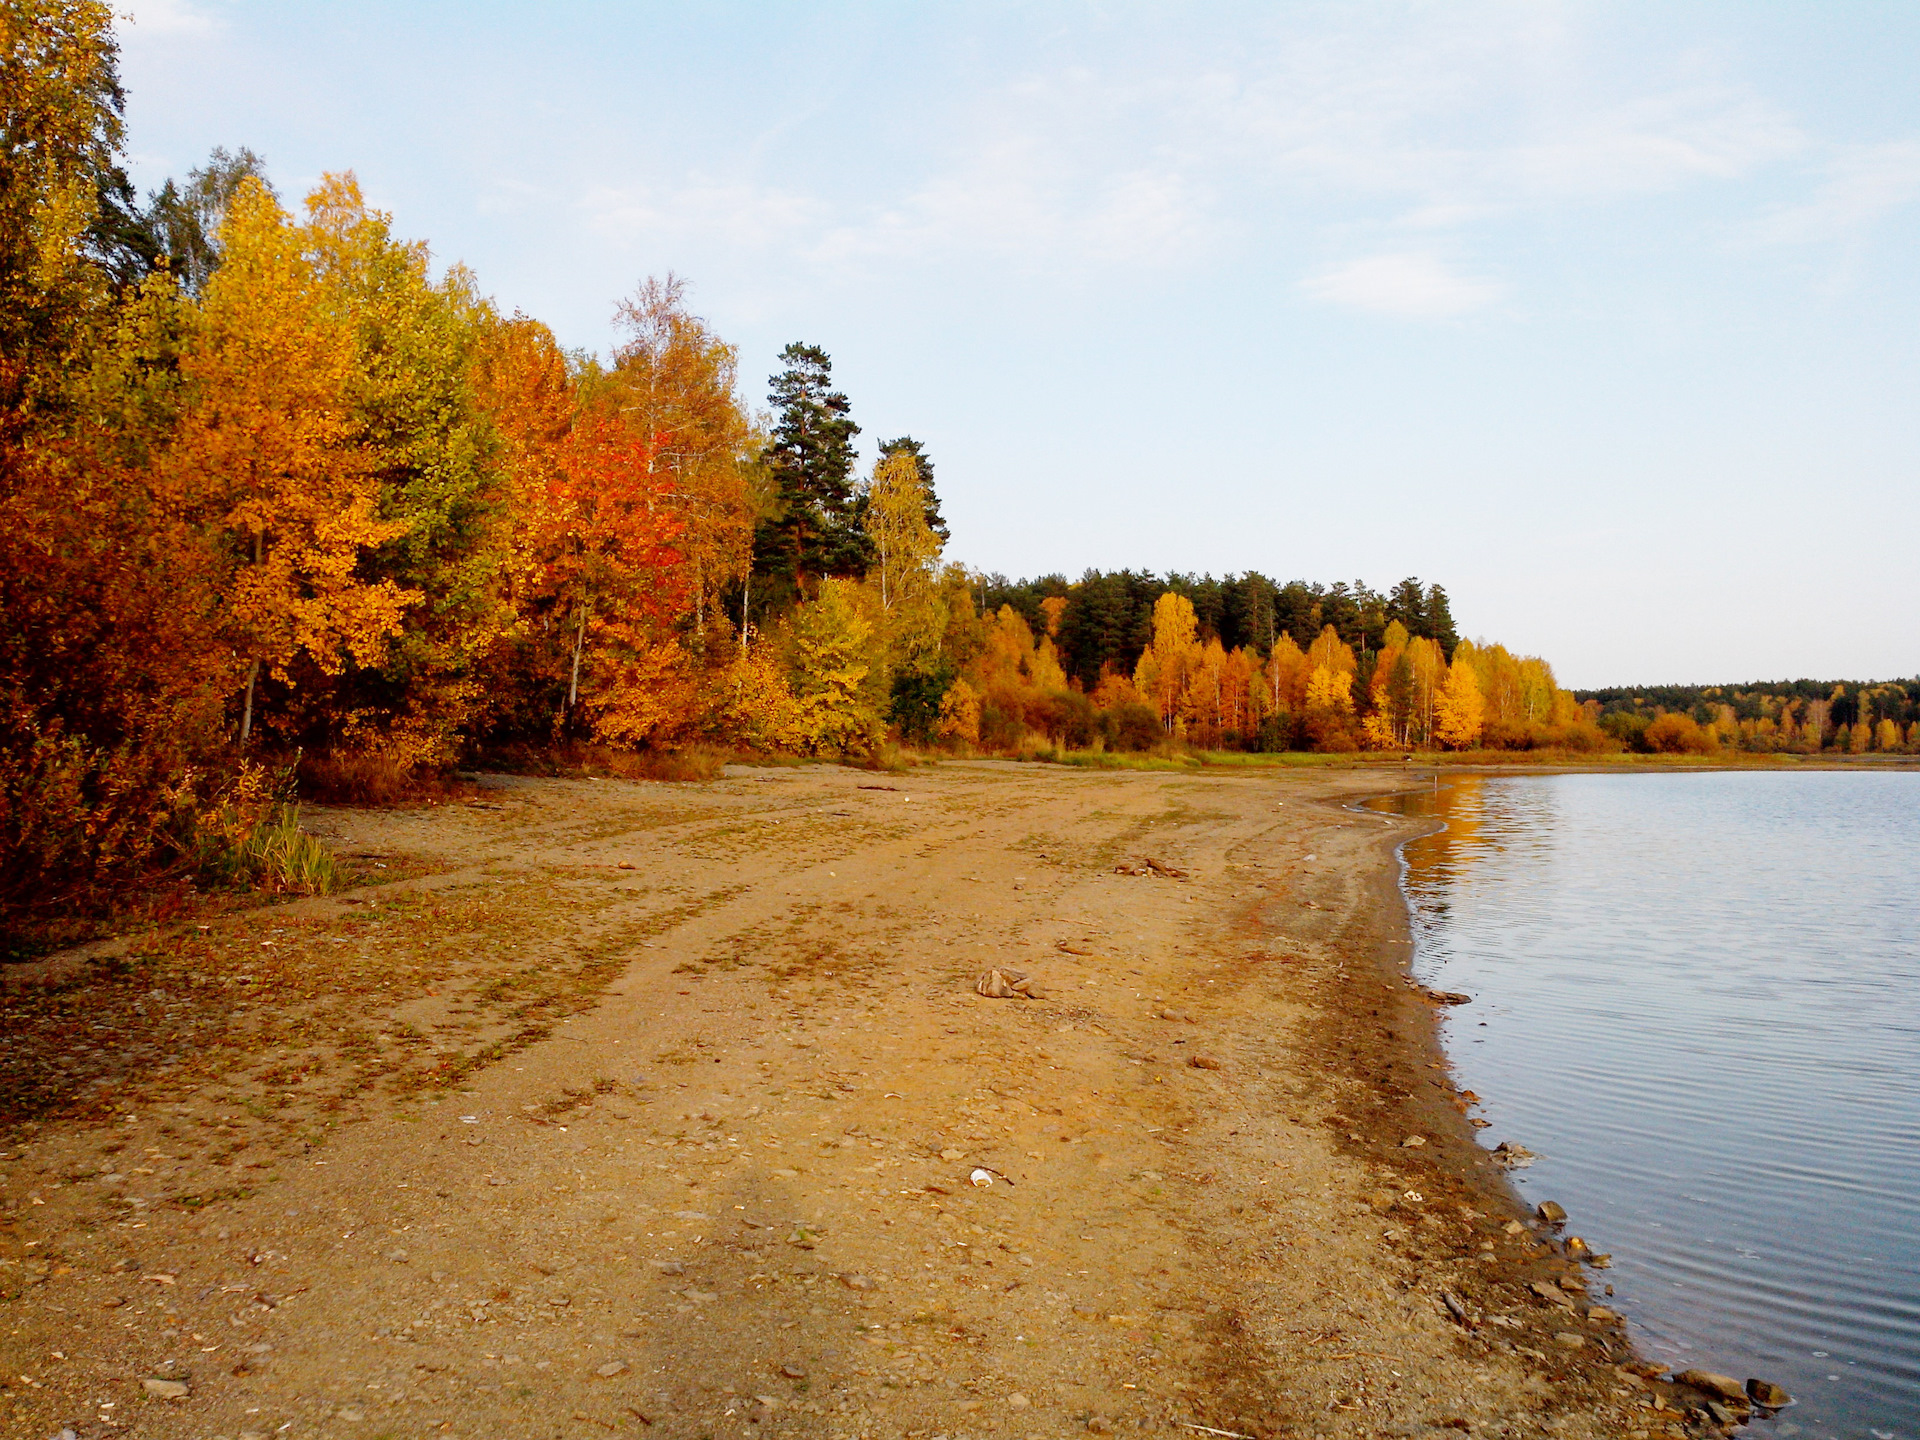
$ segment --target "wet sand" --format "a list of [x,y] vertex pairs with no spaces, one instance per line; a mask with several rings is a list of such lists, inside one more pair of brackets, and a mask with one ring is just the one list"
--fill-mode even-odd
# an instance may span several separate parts
[[[1540,1243],[1473,1136],[1436,1046],[1431,1001],[1406,981],[1407,925],[1391,849],[1416,823],[1352,813],[1340,803],[1406,783],[1380,772],[1115,773],[972,761],[889,776],[830,767],[739,769],[697,786],[495,779],[488,802],[382,812],[309,811],[310,827],[410,880],[228,916],[94,960],[10,976],[4,1018],[0,1353],[8,1433],[185,1436],[1047,1436],[1069,1433],[1634,1436],[1681,1433],[1631,1374],[1601,1286]],[[972,982],[991,963],[1037,976],[1046,999],[982,999]],[[1115,873],[1151,857],[1185,876]]]

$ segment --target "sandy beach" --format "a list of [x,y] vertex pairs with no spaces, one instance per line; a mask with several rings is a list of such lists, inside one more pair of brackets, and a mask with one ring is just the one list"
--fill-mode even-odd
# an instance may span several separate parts
[[[1408,781],[1380,771],[1124,773],[961,761],[892,775],[825,766],[747,769],[692,785],[487,778],[484,800],[390,811],[308,811],[310,829],[397,878],[345,894],[256,909],[10,975],[4,1016],[0,1353],[8,1434],[79,1436],[1039,1436],[1095,1434],[1648,1436],[1682,1433],[1635,1375],[1597,1272],[1564,1261],[1513,1203],[1434,1044],[1433,1001],[1406,980],[1407,928],[1392,851],[1414,824],[1344,807]],[[1044,999],[980,997],[974,980],[991,965],[1033,976]]]

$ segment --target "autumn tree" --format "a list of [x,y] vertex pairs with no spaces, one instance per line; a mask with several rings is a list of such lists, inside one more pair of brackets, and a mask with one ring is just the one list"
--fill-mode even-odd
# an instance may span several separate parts
[[1197,619],[1192,603],[1187,597],[1169,589],[1155,601],[1152,612],[1152,638],[1136,665],[1133,678],[1136,688],[1157,708],[1163,727],[1172,734],[1180,725],[1181,707],[1190,676],[1200,661],[1202,648],[1197,637]]
[[858,587],[847,581],[830,577],[822,580],[815,598],[796,607],[789,617],[787,640],[795,705],[794,732],[801,747],[817,754],[866,754],[880,741],[883,725],[874,657],[869,643],[875,631],[871,620],[861,613]]
[[950,530],[942,515],[934,480],[934,464],[922,443],[908,435],[880,442],[878,449],[879,462],[884,462],[903,456],[911,460],[925,499],[924,519],[927,526],[943,548],[951,540]]
[[167,180],[150,200],[139,220],[155,265],[164,268],[187,295],[201,294],[220,262],[219,230],[242,183],[250,178],[273,193],[262,157],[242,146],[236,153],[216,146],[205,165],[190,170],[184,181]]
[[704,639],[710,606],[715,594],[746,578],[751,565],[755,506],[742,470],[752,438],[752,426],[735,392],[737,352],[686,306],[685,281],[670,272],[664,279],[647,279],[617,310],[617,322],[624,337],[615,352],[609,379],[623,422],[645,438],[652,474],[669,480],[671,501],[681,517],[679,548],[693,602],[695,640]]
[[353,414],[357,351],[352,323],[338,287],[320,273],[286,214],[259,183],[248,181],[237,193],[221,233],[225,262],[210,282],[180,361],[183,416],[163,463],[170,493],[224,536],[232,568],[228,589],[229,625],[242,666],[239,740],[244,746],[254,729],[256,692],[264,672],[285,683],[296,661],[305,658],[324,676],[338,675],[348,661],[376,665],[417,593],[361,573],[371,549],[405,532],[408,523],[378,514],[379,485]]
[[1444,682],[1436,698],[1434,738],[1451,749],[1469,749],[1477,745],[1481,737],[1484,704],[1470,646],[1464,642],[1456,650],[1452,664],[1447,667]]

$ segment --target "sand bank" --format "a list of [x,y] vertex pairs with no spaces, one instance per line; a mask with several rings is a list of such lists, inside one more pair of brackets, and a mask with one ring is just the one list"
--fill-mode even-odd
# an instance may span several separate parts
[[[1108,774],[980,761],[891,776],[824,767],[744,771],[703,786],[504,780],[487,805],[313,815],[339,845],[435,870],[429,878],[229,917],[99,962],[54,995],[14,987],[7,1000],[4,1316],[5,1409],[11,1433],[227,1435],[1049,1436],[1070,1433],[1664,1435],[1594,1293],[1529,1291],[1574,1270],[1538,1244],[1479,1148],[1435,1046],[1431,1003],[1404,980],[1408,935],[1391,852],[1413,823],[1355,814],[1338,802],[1405,782],[1365,772]],[[1046,999],[981,999],[973,977],[991,963],[1038,976]],[[146,1379],[185,1381],[186,1399],[152,1399]],[[1185,876],[1121,874],[1149,856]]]

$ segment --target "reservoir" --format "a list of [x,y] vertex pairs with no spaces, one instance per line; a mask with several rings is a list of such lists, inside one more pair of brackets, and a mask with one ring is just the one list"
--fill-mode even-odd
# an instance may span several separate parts
[[1440,778],[1434,789],[1370,803],[1372,808],[1437,818],[1445,828],[1402,849],[1419,980],[1475,997],[1441,1018],[1458,1084],[1481,1097],[1481,1144],[1516,1143],[1538,1157],[1511,1177],[1528,1204],[1557,1199],[1571,1215],[1566,1228],[1614,1259],[1591,1279],[1612,1284],[1637,1346],[1650,1360],[1778,1381],[1799,1403],[1754,1430],[1765,1435],[1920,1440],[1920,771],[1755,772]]

